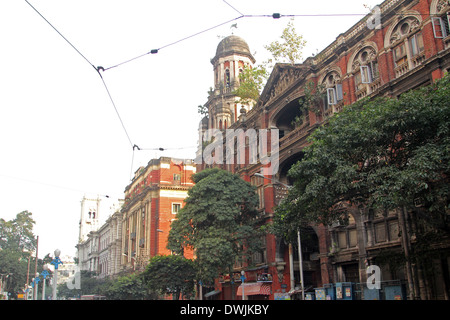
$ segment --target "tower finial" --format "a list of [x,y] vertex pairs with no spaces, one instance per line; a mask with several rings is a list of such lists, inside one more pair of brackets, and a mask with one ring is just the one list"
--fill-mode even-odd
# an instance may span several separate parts
[[234,35],[233,31],[233,28],[237,29],[237,23],[234,24],[233,23],[230,27],[232,35],[233,33]]

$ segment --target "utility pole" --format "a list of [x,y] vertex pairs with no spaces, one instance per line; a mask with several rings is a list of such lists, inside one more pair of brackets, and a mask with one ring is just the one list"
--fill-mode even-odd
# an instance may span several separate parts
[[39,236],[37,236],[36,249],[36,253],[35,268],[35,273],[34,271],[35,275],[37,272],[38,256],[38,250]]

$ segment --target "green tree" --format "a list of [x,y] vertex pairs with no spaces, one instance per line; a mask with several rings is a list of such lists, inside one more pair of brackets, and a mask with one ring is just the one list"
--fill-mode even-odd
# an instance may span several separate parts
[[431,85],[402,94],[398,99],[384,97],[371,100],[363,100],[345,108],[312,134],[310,141],[311,145],[305,149],[303,159],[291,167],[288,174],[294,183],[285,200],[275,211],[272,232],[291,240],[296,229],[312,222],[328,225],[336,221],[346,222],[349,213],[355,216],[363,214],[369,216],[370,210],[397,210],[402,241],[403,254],[395,256],[390,252],[382,252],[377,259],[378,263],[389,265],[392,271],[403,263],[406,267],[410,296],[427,297],[421,287],[413,284],[413,274],[415,269],[422,280],[431,283],[434,270],[433,263],[440,260],[445,271],[448,257],[448,247],[441,245],[448,240],[450,232],[449,206],[450,148],[450,79],[448,75]]
[[148,287],[144,278],[143,274],[132,273],[134,274],[121,276],[115,279],[110,280],[100,286],[99,292],[107,297],[107,299],[114,300],[141,300],[156,299],[157,297],[155,291]]
[[149,289],[162,295],[167,294],[172,294],[175,301],[178,300],[181,294],[188,297],[194,293],[194,287],[196,271],[193,261],[177,255],[163,256],[158,255],[151,258],[149,263],[146,267],[146,269],[142,275],[146,284]]
[[[418,214],[427,223],[441,230],[447,230],[448,226],[447,214],[449,197],[449,187],[450,115],[450,103],[448,97],[450,93],[449,76],[433,85],[403,94],[399,99],[383,98],[361,101],[349,106],[312,134],[311,145],[304,150],[304,158],[290,169],[289,175],[295,182],[286,199],[277,211],[277,219],[281,226],[287,221],[294,225],[298,222],[313,221],[328,224],[341,218],[343,210],[395,209],[403,207]],[[418,200],[422,206],[417,206]]]
[[25,250],[32,251],[36,249],[36,240],[34,235],[32,231],[35,222],[32,218],[32,213],[27,211],[22,211],[16,215],[15,219],[8,221],[3,220],[5,219],[0,219],[0,248],[5,249],[9,248],[14,250],[23,251]]
[[252,67],[248,66],[244,66],[243,71],[239,75],[239,87],[232,93],[239,98],[238,102],[242,104],[247,105],[254,101],[258,101],[260,94],[269,75],[267,64],[263,63],[263,64]]
[[[0,218],[0,274],[2,274],[3,282],[5,290],[9,292],[11,297],[15,297],[16,293],[26,285],[28,265],[28,259],[30,259],[30,264],[34,274],[35,258],[30,257],[30,253],[36,249],[36,239],[32,231],[35,222],[32,218],[32,212],[24,211],[17,214],[13,220],[7,221]],[[38,259],[38,273],[42,270],[43,261]]]
[[304,40],[302,35],[297,34],[293,21],[295,20],[291,19],[291,20],[284,29],[280,38],[283,41],[274,41],[265,47],[272,55],[276,63],[277,62],[288,63],[292,64],[299,63],[302,58],[302,51],[306,44],[306,41]]
[[260,246],[259,238],[260,230],[257,226],[257,211],[258,197],[253,186],[246,182],[238,176],[227,171],[215,168],[202,171],[192,176],[196,185],[189,190],[185,206],[178,214],[177,220],[173,222],[169,237],[168,248],[181,254],[185,248],[192,248],[195,254],[198,273],[197,279],[207,283],[212,282],[219,274],[224,272],[229,273],[237,259],[244,259]]
[[281,41],[274,41],[265,47],[271,54],[273,58],[252,67],[246,66],[243,71],[239,76],[239,87],[233,92],[239,98],[239,102],[243,104],[248,104],[252,101],[258,101],[261,92],[266,82],[270,75],[272,69],[273,59],[275,62],[295,64],[301,61],[303,49],[306,43],[301,35],[297,34],[292,19],[283,30],[282,34],[280,37]]

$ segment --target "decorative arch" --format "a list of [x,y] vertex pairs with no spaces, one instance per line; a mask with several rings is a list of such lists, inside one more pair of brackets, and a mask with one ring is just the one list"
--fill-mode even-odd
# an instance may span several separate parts
[[[331,82],[329,81],[335,81],[334,84],[335,84],[341,81],[342,77],[342,72],[340,68],[336,66],[334,66],[324,70],[320,75],[319,78],[319,84],[325,84],[328,82],[331,86]],[[330,80],[329,76],[333,76],[333,80]]]
[[327,96],[327,101],[324,105],[324,109],[325,115],[334,112],[331,107],[343,101],[342,78],[342,72],[340,68],[336,66],[329,68],[325,69],[323,73],[319,77],[319,84],[325,88]]
[[432,0],[431,4],[430,5],[430,15],[433,16],[438,15],[447,11],[450,9],[450,2],[447,0]]
[[373,42],[366,42],[357,46],[350,58],[347,67],[347,72],[353,79],[356,90],[355,94],[357,99],[361,99],[376,90],[380,86],[380,82],[378,62],[378,52],[377,45]]
[[391,24],[386,32],[384,40],[384,47],[388,49],[391,45],[404,36],[400,36],[397,32],[397,28],[404,22],[409,22],[414,25],[414,31],[421,26],[423,22],[422,19],[422,15],[418,12],[414,10],[408,10],[399,15],[398,16],[394,23]]
[[385,41],[384,45],[386,49],[392,50],[392,54],[394,62],[394,68],[396,77],[399,77],[422,63],[425,59],[425,53],[422,32],[423,23],[422,16],[416,11],[410,10],[402,13],[388,29],[385,36]]
[[[348,61],[347,68],[347,73],[350,74],[355,72],[357,67],[362,64],[359,56],[362,52],[366,51],[370,51],[370,52],[372,56],[373,57],[377,56],[379,52],[378,48],[375,42],[371,41],[366,41],[361,43],[355,48],[355,49]],[[354,64],[358,63],[359,61],[359,65]]]

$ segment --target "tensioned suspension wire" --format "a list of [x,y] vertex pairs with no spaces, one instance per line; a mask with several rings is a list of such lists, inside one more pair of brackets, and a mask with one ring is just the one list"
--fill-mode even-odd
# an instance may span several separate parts
[[242,13],[229,3],[225,0],[222,1],[227,4],[229,6],[234,10],[239,13],[239,14],[243,16],[244,14]]
[[[127,60],[106,68],[100,67],[102,66],[95,67],[93,63],[84,55],[56,28],[27,0],[24,1],[45,21],[76,51],[88,64],[94,68],[100,77],[117,115],[124,131],[130,144],[134,150],[137,146],[133,144],[128,132],[120,115],[107,85],[101,73],[102,72],[109,70],[128,63],[148,55],[157,53],[162,49],[169,47],[214,29],[237,20],[244,18],[265,18],[270,17],[276,19],[287,17],[293,18],[294,17],[327,17],[350,16],[366,16],[368,13],[357,13],[347,14],[343,13],[335,14],[327,14],[323,13],[315,14],[293,14],[285,15],[277,13],[274,13],[270,15],[248,15],[244,14],[225,0],[222,1],[235,11],[240,14],[239,16],[216,25],[205,29],[175,41],[162,46],[157,49],[153,49],[148,52]],[[158,149],[162,152],[163,147]],[[146,149],[138,148],[138,150],[144,150]],[[402,13],[398,14],[402,16]]]
[[43,16],[28,0],[25,0],[30,7],[43,19],[69,44],[75,51],[95,69],[97,70],[97,69],[81,52],[65,37]]
[[98,73],[107,92],[107,93],[119,119],[125,133],[131,146],[133,146],[133,144],[128,133],[120,115],[117,109],[114,101],[104,79],[99,70],[98,69]]
[[86,56],[85,56],[56,28],[27,0],[24,1],[43,19],[76,51],[84,60],[96,70],[102,81],[109,97],[116,112],[117,116],[118,116],[125,133],[131,145],[132,146],[134,145],[133,144],[127,131],[120,115],[117,109],[113,99],[107,86],[100,72],[104,68],[100,67],[95,67]]
[[242,18],[245,16],[240,16],[221,23],[212,27],[208,28],[175,41],[158,48],[159,49],[152,49],[152,50],[148,52],[127,60],[112,66],[104,68],[104,71],[106,71],[117,67],[133,61],[148,55],[151,54],[155,54],[159,52],[160,50],[176,44],[196,36],[224,25]]
[[[221,0],[235,11],[240,14],[239,16],[203,30],[180,39],[168,44],[162,46],[156,49],[153,49],[145,53],[113,65],[105,68],[101,67],[96,67],[68,40],[36,9],[26,0],[25,0],[49,25],[85,59],[97,72],[102,71],[106,71],[128,63],[151,54],[156,54],[160,50],[179,43],[186,40],[234,21],[244,18],[272,18],[277,19],[281,18],[310,17],[335,17],[358,16],[366,16],[371,13],[344,13],[328,14],[324,13],[312,14],[287,14],[287,15],[278,13],[253,15],[244,14],[225,0]],[[404,13],[393,13],[400,16],[404,15]],[[416,15],[427,15],[425,14],[419,13]]]

